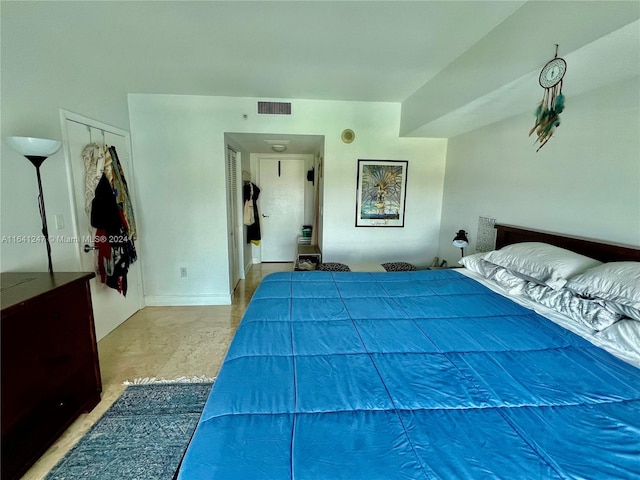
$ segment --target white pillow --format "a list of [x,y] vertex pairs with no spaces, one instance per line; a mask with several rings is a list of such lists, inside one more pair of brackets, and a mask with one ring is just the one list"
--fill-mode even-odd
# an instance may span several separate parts
[[521,294],[524,286],[528,281],[521,276],[517,275],[506,269],[492,263],[488,262],[483,259],[485,253],[477,253],[462,258],[458,263],[465,266],[468,269],[480,275],[485,278],[492,280],[498,284],[510,294],[515,295]]
[[602,331],[625,317],[625,315],[611,310],[605,306],[601,305],[599,301],[586,299],[565,288],[559,290],[555,290],[547,286],[528,282],[524,289],[524,293],[528,298],[565,315],[585,325],[595,331]]
[[600,299],[596,300],[612,312],[617,313],[635,320],[640,321],[640,309],[619,303]]
[[640,262],[611,262],[600,265],[570,279],[566,287],[579,294],[589,297],[602,299],[635,309],[640,311]]
[[466,268],[486,278],[490,277],[494,272],[499,267],[484,260],[485,253],[477,253],[462,257],[458,262]]
[[602,262],[562,248],[539,242],[524,242],[506,246],[500,249],[488,253],[484,256],[484,260],[503,267],[513,272],[556,289],[562,288],[566,283],[568,278],[581,273],[590,268],[600,265]]

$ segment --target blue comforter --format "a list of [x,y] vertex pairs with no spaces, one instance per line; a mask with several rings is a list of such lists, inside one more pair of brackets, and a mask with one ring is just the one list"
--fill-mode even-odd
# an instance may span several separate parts
[[233,340],[178,474],[180,480],[265,480],[518,479],[640,479],[640,371],[532,311],[522,307],[453,270],[386,273],[291,272],[273,274],[265,278],[256,291]]

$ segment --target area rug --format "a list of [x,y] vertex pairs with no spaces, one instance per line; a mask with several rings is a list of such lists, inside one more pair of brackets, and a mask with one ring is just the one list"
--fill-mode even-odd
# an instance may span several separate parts
[[105,413],[54,468],[47,476],[46,480],[117,480],[140,479],[151,480],[172,479],[178,467],[198,421],[211,388],[212,383],[139,383],[133,382]]

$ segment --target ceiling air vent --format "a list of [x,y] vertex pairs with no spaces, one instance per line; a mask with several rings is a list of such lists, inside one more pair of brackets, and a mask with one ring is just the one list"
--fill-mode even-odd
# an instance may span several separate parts
[[258,101],[258,114],[283,115],[291,115],[291,103],[287,102],[264,102]]

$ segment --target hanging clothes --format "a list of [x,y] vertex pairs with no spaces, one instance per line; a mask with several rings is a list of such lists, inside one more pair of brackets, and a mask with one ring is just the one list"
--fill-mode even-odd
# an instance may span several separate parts
[[129,194],[128,187],[121,164],[118,157],[115,147],[112,146],[108,149],[112,160],[113,180],[112,184],[114,192],[116,196],[116,200],[122,211],[126,222],[129,238],[134,241],[137,237],[137,230],[132,205]]
[[129,267],[137,258],[134,242],[137,232],[127,184],[115,147],[91,143],[84,148],[82,154],[85,166],[85,209],[90,219],[91,226],[95,229],[90,232],[94,240],[94,246],[97,252],[96,269],[101,282],[125,295],[127,291],[127,276]]
[[253,208],[254,222],[247,227],[247,243],[252,243],[256,245],[259,245],[261,238],[259,215],[258,211],[257,202],[260,193],[260,189],[254,184],[249,182],[250,183],[245,184],[243,190],[243,201],[251,201]]
[[92,202],[95,195],[96,188],[102,176],[105,172],[106,158],[107,151],[104,145],[99,145],[96,143],[90,143],[83,149],[82,154],[84,164],[85,178],[85,212],[89,215],[91,214]]
[[112,188],[105,174],[103,174],[96,188],[91,211],[91,225],[96,228],[96,232],[94,245],[97,249],[98,255],[98,271],[101,282],[125,295],[127,291],[127,275],[130,262],[129,248],[127,244],[127,232]]
[[253,187],[251,183],[247,182],[244,187],[248,184],[250,191],[249,195],[244,199],[243,222],[245,225],[249,226],[255,223],[254,205],[254,201],[252,200],[253,192]]

